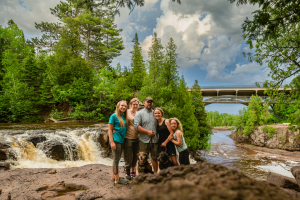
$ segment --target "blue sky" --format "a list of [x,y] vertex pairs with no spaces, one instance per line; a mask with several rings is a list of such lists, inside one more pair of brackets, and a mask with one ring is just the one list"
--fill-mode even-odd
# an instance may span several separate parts
[[[145,7],[136,7],[130,15],[128,8],[121,8],[121,16],[116,16],[116,22],[119,28],[123,29],[121,34],[124,42],[125,48],[120,56],[113,61],[113,66],[120,62],[122,66],[130,66],[130,53],[133,45],[131,41],[137,31],[142,48],[144,59],[148,59],[147,53],[151,43],[153,32],[156,32],[165,46],[171,36],[174,39],[177,46],[178,60],[180,75],[184,75],[186,81],[188,86],[192,86],[196,78],[200,86],[237,85],[251,85],[257,82],[262,82],[268,79],[268,71],[266,66],[260,66],[255,63],[250,63],[243,57],[242,52],[249,51],[249,49],[242,37],[242,31],[241,26],[246,17],[252,18],[252,12],[259,8],[257,6],[247,5],[237,7],[235,4],[231,4],[226,0],[183,0],[181,5],[170,0],[145,0]],[[5,0],[0,2],[0,25],[6,26],[8,20],[12,18],[24,32],[27,39],[41,36],[41,34],[34,26],[34,22],[38,23],[42,21],[54,22],[58,19],[51,15],[49,8],[55,7],[59,2],[59,0]],[[226,112],[232,114],[236,114],[244,105],[236,104],[211,104],[205,108],[210,111]]]

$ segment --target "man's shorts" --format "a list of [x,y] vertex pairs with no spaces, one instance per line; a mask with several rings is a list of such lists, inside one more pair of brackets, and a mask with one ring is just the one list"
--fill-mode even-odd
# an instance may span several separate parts
[[144,152],[147,153],[148,156],[150,151],[151,154],[151,158],[155,160],[157,160],[158,156],[158,144],[156,143],[146,143],[139,141],[139,150],[140,152]]

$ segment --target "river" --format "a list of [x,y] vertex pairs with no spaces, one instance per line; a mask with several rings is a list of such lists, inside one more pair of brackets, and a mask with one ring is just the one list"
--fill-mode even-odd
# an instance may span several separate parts
[[[101,155],[101,146],[98,140],[100,132],[93,125],[94,123],[77,123],[26,123],[0,124],[0,130],[27,130],[18,134],[4,134],[0,132],[0,139],[5,140],[12,144],[12,147],[16,155],[17,161],[10,160],[16,164],[11,168],[58,168],[82,166],[87,164],[96,163],[107,165],[111,165],[112,162],[110,158],[103,158]],[[214,132],[211,139],[212,147],[210,151],[206,152],[202,151],[202,156],[210,163],[222,165],[229,168],[237,170],[253,178],[260,180],[265,180],[268,171],[274,172],[289,177],[293,177],[289,168],[299,164],[298,162],[288,161],[279,159],[275,156],[263,156],[255,151],[235,146],[235,142],[229,137],[231,131],[223,131],[221,132]],[[64,145],[64,151],[69,155],[68,160],[62,161],[58,161],[48,158],[38,144],[36,147],[26,140],[30,137],[37,134],[43,134],[49,140],[61,141]],[[75,143],[78,147],[78,152],[80,159],[73,160],[70,145]],[[69,140],[69,144],[65,142],[65,138]],[[121,165],[124,164],[122,159]]]
[[232,131],[223,131],[221,132],[214,132],[211,139],[212,147],[210,151],[206,152],[202,151],[203,157],[206,158],[207,162],[215,164],[219,164],[228,168],[237,170],[253,178],[260,180],[265,180],[268,172],[272,172],[276,173],[293,178],[294,178],[290,171],[291,167],[295,166],[300,164],[298,162],[282,160],[279,159],[275,156],[262,156],[257,151],[250,150],[235,146],[235,142],[229,137]]

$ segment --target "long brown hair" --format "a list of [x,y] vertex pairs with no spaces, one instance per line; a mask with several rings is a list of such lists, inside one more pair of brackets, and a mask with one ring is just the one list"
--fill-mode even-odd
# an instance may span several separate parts
[[170,120],[169,118],[170,124],[172,120],[176,121],[177,125],[177,129],[173,132],[177,132],[175,131],[180,130],[182,133],[183,135],[183,131],[181,123],[179,120],[180,119],[174,118],[170,118]]
[[[127,102],[124,100],[120,101],[117,103],[117,104],[116,108],[115,113],[117,116],[118,117],[121,128],[125,127],[125,123],[122,117],[121,118],[122,113],[119,108],[120,108],[120,104],[124,102],[127,106]],[[123,115],[126,121],[126,116],[127,116],[126,114],[127,112],[127,108]]]
[[134,98],[130,100],[129,104],[129,108],[131,108],[133,103],[136,101],[137,101],[139,105],[140,103],[140,102],[138,98]]

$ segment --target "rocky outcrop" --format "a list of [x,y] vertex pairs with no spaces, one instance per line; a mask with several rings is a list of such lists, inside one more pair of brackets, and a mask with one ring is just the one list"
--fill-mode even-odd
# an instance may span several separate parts
[[269,183],[276,185],[282,188],[285,188],[294,190],[299,192],[300,191],[299,186],[294,178],[290,178],[282,175],[271,172],[268,172],[266,181]]
[[[0,192],[0,199],[5,200],[12,199],[16,200],[31,199],[39,199],[37,200],[46,199],[48,200],[53,199],[64,199],[93,200],[98,198],[105,199],[117,199],[127,197],[131,194],[131,190],[132,184],[124,185],[117,185],[115,186],[113,181],[111,181],[111,172],[112,170],[110,166],[106,166],[99,164],[94,164],[90,165],[87,165],[80,167],[57,169],[21,169],[6,171],[0,173],[0,187],[2,191],[2,195]],[[120,175],[124,177],[123,169],[122,171],[120,167]]]
[[277,132],[271,135],[262,129],[263,127],[264,126],[259,127],[255,130],[248,136],[243,136],[242,132],[240,134],[236,131],[231,134],[230,137],[234,140],[239,143],[249,143],[258,146],[262,147],[266,147],[276,149],[280,149],[293,151],[296,150],[300,150],[300,134],[299,130],[292,132],[292,131],[288,129],[288,124],[280,124],[276,125],[270,125],[276,128]]
[[208,163],[198,163],[194,165],[171,167],[161,171],[159,174],[142,174],[135,178],[133,195],[130,199],[142,200],[159,199],[178,199],[193,200],[198,199],[203,200],[214,199],[218,200],[235,199],[247,199],[256,200],[267,199],[280,200],[284,199],[295,200],[296,198],[291,196],[282,190],[278,189],[276,185],[271,185],[265,182],[252,179],[241,173],[221,166]]
[[4,142],[0,142],[0,161],[3,160],[7,160],[9,153],[9,149],[10,145],[9,144]]
[[63,141],[53,140],[45,141],[37,145],[37,148],[41,149],[49,158],[60,161],[63,160],[77,160],[78,158],[78,149],[77,144],[73,143],[74,142],[67,140],[66,137]]
[[45,136],[41,135],[35,135],[31,136],[28,138],[26,140],[32,143],[34,143],[32,144],[36,147],[38,143],[40,143],[46,141],[47,139]]
[[99,138],[99,142],[101,145],[102,151],[103,149],[102,153],[102,156],[105,157],[112,157],[112,153],[111,148],[109,143],[108,128],[108,124],[95,124],[95,126],[97,126],[101,128],[101,130]]
[[291,172],[295,178],[299,186],[300,186],[300,166],[295,166],[291,168]]

